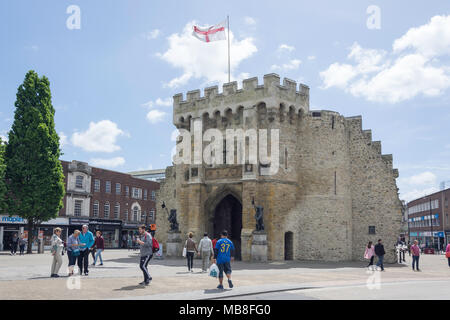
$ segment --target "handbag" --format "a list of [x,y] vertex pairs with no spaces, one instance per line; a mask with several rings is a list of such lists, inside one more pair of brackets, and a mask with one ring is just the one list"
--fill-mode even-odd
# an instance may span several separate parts
[[72,252],[72,256],[76,257],[80,255],[80,250],[78,249],[74,249]]
[[185,257],[186,257],[186,248],[183,248],[182,256]]
[[450,251],[447,251],[446,254],[446,258],[450,258]]

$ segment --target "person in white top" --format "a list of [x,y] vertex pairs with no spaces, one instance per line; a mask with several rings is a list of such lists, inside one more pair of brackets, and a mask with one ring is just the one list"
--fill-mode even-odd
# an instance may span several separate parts
[[63,240],[60,238],[62,230],[61,228],[54,228],[54,233],[51,239],[51,252],[53,256],[53,260],[51,270],[51,277],[59,277],[58,273],[60,268],[62,264],[62,255],[61,255],[64,245]]
[[202,272],[207,272],[209,262],[214,253],[211,239],[209,239],[208,234],[204,232],[204,236],[199,243],[198,252],[199,257],[201,253],[202,256]]

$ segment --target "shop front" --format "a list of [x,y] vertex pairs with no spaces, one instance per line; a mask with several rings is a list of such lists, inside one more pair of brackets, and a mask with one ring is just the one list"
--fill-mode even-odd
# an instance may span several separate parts
[[[28,240],[29,231],[27,229],[27,220],[18,216],[11,216],[11,217],[2,215],[0,218],[0,250],[11,250],[11,241],[15,233],[19,236],[23,234],[25,240]],[[67,230],[69,223],[68,219],[64,218],[56,218],[42,223],[39,227],[34,230],[34,239],[44,241],[44,249],[49,249],[51,245],[51,238],[54,228],[59,227],[63,229],[61,236],[65,241],[67,237]],[[37,242],[33,242],[33,250],[37,250]]]
[[122,221],[120,220],[93,219],[92,219],[91,219],[89,223],[89,229],[95,234],[96,231],[101,231],[104,241],[105,248],[120,248],[121,237]]
[[122,228],[122,242],[121,246],[122,248],[126,248],[131,247],[133,243],[132,238],[133,240],[133,237],[138,235],[138,227],[142,224],[140,223],[123,223]]

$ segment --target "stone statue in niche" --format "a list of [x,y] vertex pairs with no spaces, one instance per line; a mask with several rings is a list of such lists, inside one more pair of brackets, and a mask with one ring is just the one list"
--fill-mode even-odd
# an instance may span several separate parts
[[168,214],[168,220],[170,224],[170,231],[179,231],[179,225],[177,221],[177,213],[176,209],[171,209],[169,214],[167,207],[163,201],[162,208],[165,209]]
[[264,221],[263,223],[264,208],[261,206],[256,206],[253,198],[252,200],[252,204],[255,209],[256,230],[257,231],[264,231]]

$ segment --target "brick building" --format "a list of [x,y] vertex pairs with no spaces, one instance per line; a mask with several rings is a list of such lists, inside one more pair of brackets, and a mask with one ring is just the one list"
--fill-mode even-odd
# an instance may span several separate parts
[[450,188],[410,201],[407,205],[409,237],[410,241],[412,241],[416,239],[427,247],[432,247],[434,242],[435,249],[441,249],[444,245],[450,241],[450,229],[448,200],[450,197]]
[[124,235],[131,234],[136,231],[139,224],[144,223],[148,225],[156,221],[155,193],[159,188],[159,183],[133,177],[129,174],[92,167],[86,163],[77,161],[68,162],[62,161],[66,187],[66,194],[64,198],[64,208],[60,211],[59,216],[68,218],[68,232],[69,236],[75,229],[80,229],[83,224],[89,224],[90,231],[101,230],[105,241],[105,246],[111,248],[118,248],[123,246],[122,240]]

